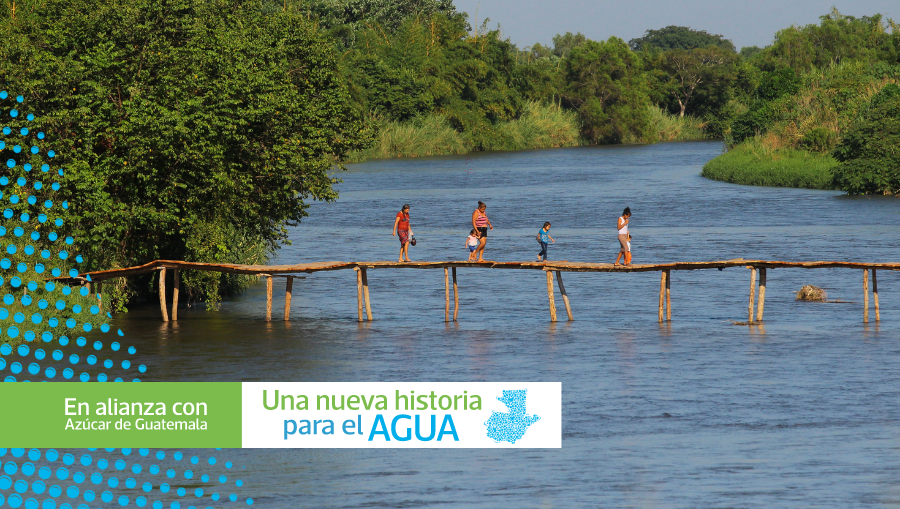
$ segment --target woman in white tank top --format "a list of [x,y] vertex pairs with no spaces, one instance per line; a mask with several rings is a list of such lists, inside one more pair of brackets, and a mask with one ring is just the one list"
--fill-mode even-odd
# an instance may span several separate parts
[[618,266],[620,259],[625,258],[625,265],[629,265],[628,257],[626,254],[628,251],[628,226],[631,213],[630,208],[626,207],[623,212],[622,216],[618,218],[617,224],[618,238],[620,245],[620,250],[614,265]]

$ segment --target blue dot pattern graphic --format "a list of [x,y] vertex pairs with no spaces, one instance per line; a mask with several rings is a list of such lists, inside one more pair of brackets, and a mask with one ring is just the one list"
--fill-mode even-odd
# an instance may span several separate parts
[[[24,98],[0,90],[0,126],[5,119],[0,147],[6,158],[6,175],[0,175],[0,208],[4,208],[0,228],[0,360],[0,379],[6,382],[60,381],[137,382],[148,367],[129,358],[137,353],[135,346],[124,347],[119,341],[125,334],[118,328],[110,340],[96,339],[90,341],[80,333],[109,334],[113,329],[107,320],[113,316],[102,312],[100,295],[91,294],[90,275],[81,276],[76,267],[84,261],[81,254],[71,255],[75,239],[64,233],[69,203],[62,195],[64,169],[54,164],[55,151],[46,148],[47,135],[33,113],[23,113]],[[217,460],[216,456],[187,458],[181,451],[114,449],[76,451],[0,449],[0,509],[88,509],[105,506],[189,509],[240,504],[253,505],[253,499],[237,495],[244,482],[232,472],[233,462]]]
[[79,451],[58,451],[54,449],[0,449],[0,508],[51,509],[88,509],[107,506],[128,506],[176,509],[195,509],[199,507],[235,507],[254,504],[253,498],[239,497],[238,492],[245,485],[236,466],[231,461],[221,461],[215,456],[187,455],[180,451],[141,449],[90,449]]

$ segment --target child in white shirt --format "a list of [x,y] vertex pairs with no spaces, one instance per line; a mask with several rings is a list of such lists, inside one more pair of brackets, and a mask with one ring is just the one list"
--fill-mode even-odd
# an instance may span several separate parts
[[475,251],[478,246],[480,241],[476,230],[472,229],[469,235],[466,240],[466,245],[470,253],[468,261],[474,261]]

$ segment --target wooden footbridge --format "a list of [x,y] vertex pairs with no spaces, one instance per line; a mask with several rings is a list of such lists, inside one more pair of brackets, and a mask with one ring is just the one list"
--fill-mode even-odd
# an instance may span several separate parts
[[445,286],[445,321],[451,321],[450,306],[451,278],[453,294],[453,321],[457,320],[459,309],[457,269],[495,269],[540,270],[545,272],[551,321],[557,321],[554,284],[554,273],[569,321],[574,319],[570,303],[563,282],[562,272],[661,272],[658,317],[660,322],[671,320],[671,272],[745,267],[750,270],[748,325],[763,320],[766,285],[766,270],[772,268],[820,269],[825,268],[843,268],[863,271],[864,323],[869,321],[869,289],[870,273],[876,321],[880,320],[877,280],[877,270],[900,270],[900,263],[862,263],[827,261],[794,262],[735,259],[723,261],[703,262],[684,262],[619,266],[607,263],[549,262],[474,262],[452,261],[428,262],[343,262],[335,261],[290,265],[259,265],[213,264],[167,260],[157,260],[140,266],[87,273],[75,278],[86,284],[93,283],[95,292],[102,296],[102,281],[158,271],[160,306],[163,321],[169,321],[166,298],[166,271],[173,270],[173,294],[170,319],[177,320],[180,270],[194,270],[251,275],[266,278],[266,321],[272,320],[273,278],[286,277],[284,320],[289,320],[294,278],[301,274],[352,269],[356,272],[358,321],[372,320],[367,271],[379,269],[443,269]]

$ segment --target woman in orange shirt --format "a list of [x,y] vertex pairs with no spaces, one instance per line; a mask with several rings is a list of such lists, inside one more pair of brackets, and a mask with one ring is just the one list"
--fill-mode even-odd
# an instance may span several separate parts
[[408,255],[409,244],[412,233],[410,226],[409,215],[410,205],[404,204],[400,212],[397,213],[392,230],[392,236],[398,236],[401,244],[400,252],[398,262],[403,262],[405,257],[407,262],[411,262]]

